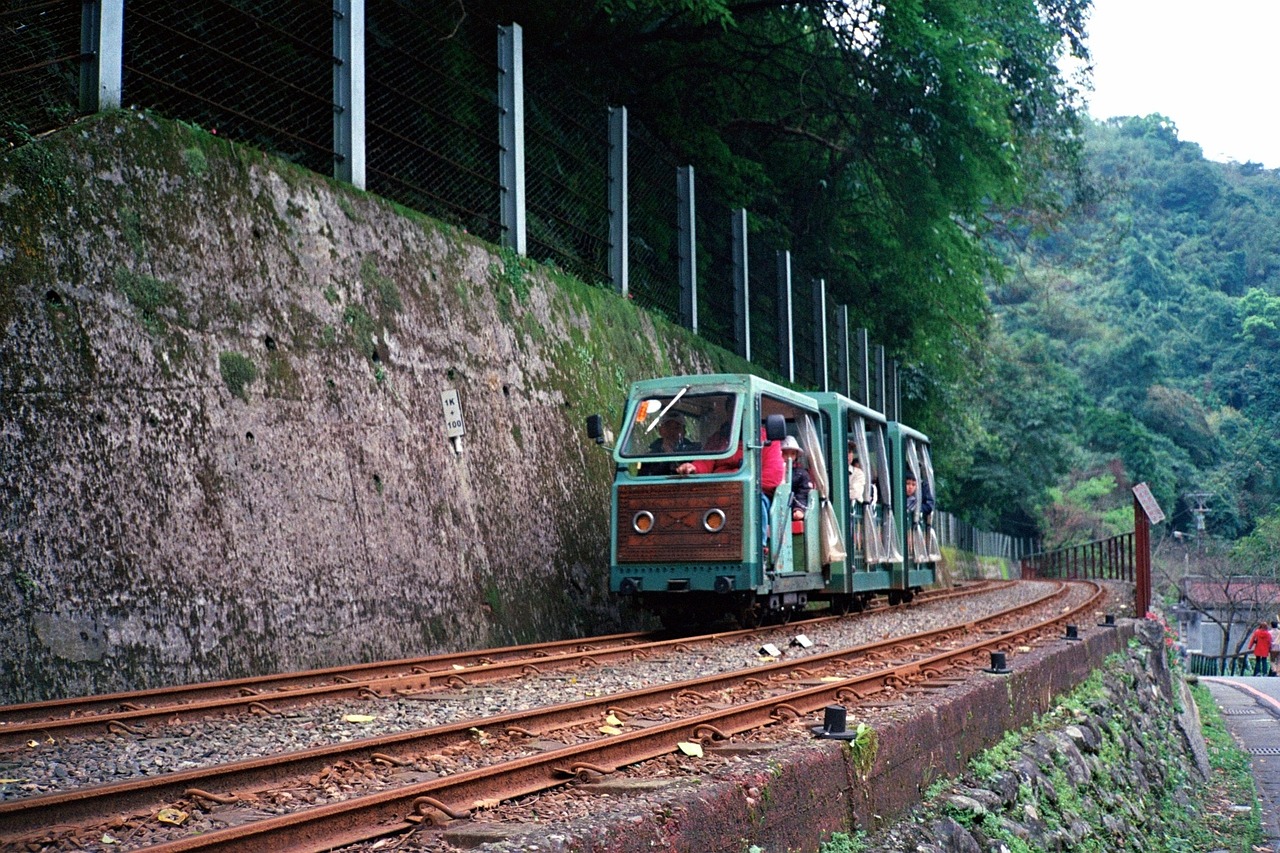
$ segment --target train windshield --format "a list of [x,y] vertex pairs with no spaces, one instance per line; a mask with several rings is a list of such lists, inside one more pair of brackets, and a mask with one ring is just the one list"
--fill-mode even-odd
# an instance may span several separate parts
[[733,449],[737,443],[735,426],[738,407],[738,395],[730,393],[690,393],[684,389],[668,396],[656,395],[639,401],[619,445],[621,456],[640,461],[665,457],[718,456]]

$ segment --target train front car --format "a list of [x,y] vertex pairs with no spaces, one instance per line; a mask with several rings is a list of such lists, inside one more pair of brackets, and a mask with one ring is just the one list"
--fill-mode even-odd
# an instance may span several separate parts
[[901,423],[889,422],[888,429],[895,480],[895,505],[902,508],[897,542],[903,556],[900,573],[895,575],[893,587],[905,601],[910,601],[913,594],[921,588],[936,583],[938,579],[937,567],[941,560],[939,544],[933,525],[936,491],[929,438],[921,433]]
[[791,530],[790,463],[782,454],[783,438],[816,421],[816,404],[808,397],[748,374],[671,377],[639,382],[632,387],[614,455],[617,464],[613,489],[611,590],[637,599],[669,625],[707,625],[727,615],[747,626],[806,607],[810,593],[823,587],[822,570],[805,559],[810,552],[802,543],[798,553]]

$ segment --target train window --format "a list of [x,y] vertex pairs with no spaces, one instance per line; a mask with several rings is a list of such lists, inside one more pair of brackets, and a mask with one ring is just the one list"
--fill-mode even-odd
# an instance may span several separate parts
[[638,402],[620,446],[622,457],[637,459],[664,457],[717,456],[734,449],[737,443],[736,426],[739,406],[737,395],[725,392],[690,394],[681,391],[674,394],[654,396]]

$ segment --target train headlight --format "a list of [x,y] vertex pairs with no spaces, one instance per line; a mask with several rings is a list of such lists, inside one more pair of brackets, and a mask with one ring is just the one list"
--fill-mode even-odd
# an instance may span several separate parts
[[650,511],[642,511],[636,512],[632,519],[632,526],[634,531],[639,534],[647,534],[654,528],[654,516]]
[[717,533],[724,529],[726,521],[726,516],[724,512],[718,508],[709,510],[705,513],[702,519],[702,523],[705,530],[711,533]]

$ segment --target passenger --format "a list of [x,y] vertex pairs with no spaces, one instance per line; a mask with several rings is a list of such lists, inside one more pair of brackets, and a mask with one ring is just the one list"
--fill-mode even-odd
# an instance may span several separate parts
[[803,520],[808,509],[810,493],[813,487],[813,481],[807,469],[803,452],[794,438],[788,435],[782,442],[781,450],[784,460],[788,457],[792,459],[791,491],[790,504],[793,520]]
[[[778,485],[782,482],[785,474],[785,468],[782,457],[782,441],[771,441],[763,448],[761,462],[761,486],[765,495],[771,498]],[[741,467],[743,450],[741,443],[736,452],[727,458],[712,460],[697,460],[680,463],[676,468],[676,473],[685,475],[733,472]],[[729,446],[730,421],[726,421],[712,438],[707,441],[703,448],[703,452],[721,452]],[[760,432],[760,438],[763,442],[767,438],[763,427]]]
[[865,502],[866,474],[856,453],[855,447],[851,444],[848,450],[849,492],[852,501],[861,503]]
[[906,507],[909,512],[914,512],[918,506],[923,516],[927,519],[931,514],[934,508],[932,495],[927,486],[917,495],[917,480],[913,475],[907,474],[905,479],[904,486],[906,494]]

